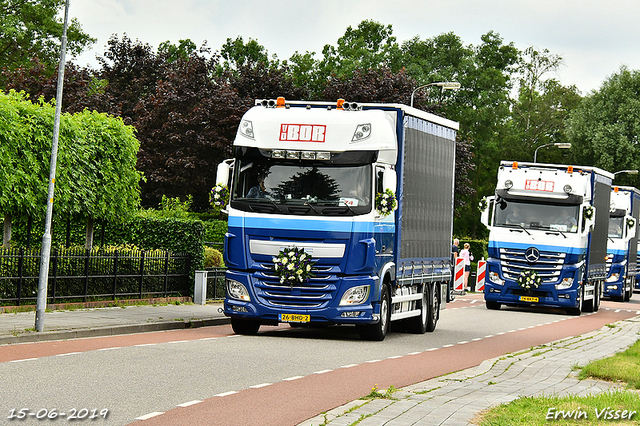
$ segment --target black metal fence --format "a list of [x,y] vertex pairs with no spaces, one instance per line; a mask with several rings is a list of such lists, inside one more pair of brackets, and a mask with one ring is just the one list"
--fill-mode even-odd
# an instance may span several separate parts
[[[48,303],[128,298],[164,297],[173,296],[189,296],[192,292],[192,281],[189,275],[190,265],[190,257],[183,253],[174,253],[157,250],[147,251],[132,249],[118,250],[98,248],[93,250],[73,249],[53,249],[51,253],[48,280]],[[18,248],[14,249],[0,248],[0,304],[33,304],[37,298],[41,253],[39,249]]]
[[227,269],[223,267],[217,267],[215,268],[207,268],[207,290],[206,296],[207,300],[217,300],[224,299],[225,293],[225,274]]

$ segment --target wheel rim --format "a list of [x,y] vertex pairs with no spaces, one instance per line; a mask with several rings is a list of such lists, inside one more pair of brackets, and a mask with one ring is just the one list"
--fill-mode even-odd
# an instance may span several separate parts
[[426,292],[423,292],[422,303],[422,309],[421,316],[423,325],[424,324],[426,324],[428,316],[428,308],[427,303],[428,305],[428,300]]
[[388,318],[388,299],[387,297],[383,297],[381,305],[381,320],[380,318],[381,324],[381,328],[382,330],[386,330]]
[[437,293],[434,288],[433,297],[433,303],[432,320],[435,324],[436,319],[437,321],[439,306],[439,301],[437,295]]

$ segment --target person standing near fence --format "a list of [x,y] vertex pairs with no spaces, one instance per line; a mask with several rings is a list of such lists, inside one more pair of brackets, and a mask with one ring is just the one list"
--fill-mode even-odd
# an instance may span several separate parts
[[470,263],[474,258],[472,254],[469,249],[470,249],[470,244],[465,242],[463,250],[460,251],[459,256],[464,259],[464,278],[463,282],[464,287],[468,292],[470,289],[468,286],[468,281],[470,273]]
[[447,301],[451,302],[456,299],[453,294],[454,283],[455,277],[455,268],[456,260],[459,254],[459,239],[455,238],[452,245],[451,250],[451,277],[448,288],[448,295]]

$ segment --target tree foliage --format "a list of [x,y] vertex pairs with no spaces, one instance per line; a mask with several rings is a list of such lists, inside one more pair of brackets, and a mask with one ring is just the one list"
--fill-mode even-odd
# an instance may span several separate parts
[[[568,121],[568,137],[572,145],[571,151],[573,160],[580,165],[592,165],[612,172],[629,169],[639,169],[640,161],[639,137],[640,133],[640,71],[632,71],[623,66],[618,72],[607,79],[600,88],[584,99],[572,113]],[[616,182],[626,182],[637,186],[640,182],[635,178],[628,176],[621,176]]]
[[[65,0],[0,0],[0,69],[12,70],[24,66],[28,66],[33,57],[39,57],[48,73],[52,73],[57,66],[60,56],[60,42],[63,31],[63,21]],[[67,48],[69,53],[74,56],[79,54],[96,41],[83,31],[77,19],[72,18],[67,28]]]

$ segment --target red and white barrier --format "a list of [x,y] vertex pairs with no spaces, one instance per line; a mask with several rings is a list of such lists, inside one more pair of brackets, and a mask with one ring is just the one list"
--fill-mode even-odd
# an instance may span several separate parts
[[484,290],[485,284],[486,266],[486,262],[483,257],[483,259],[478,261],[477,266],[477,271],[476,292],[483,292]]
[[464,291],[464,259],[457,257],[454,270],[454,291]]

